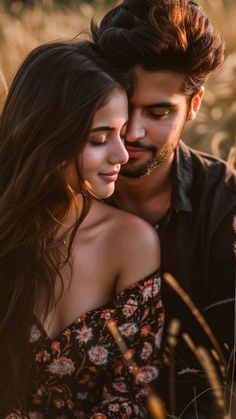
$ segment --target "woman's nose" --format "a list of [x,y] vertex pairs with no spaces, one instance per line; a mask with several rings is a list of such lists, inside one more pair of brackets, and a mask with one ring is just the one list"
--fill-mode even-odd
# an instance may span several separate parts
[[128,161],[129,157],[128,153],[124,145],[123,141],[119,136],[114,143],[113,149],[110,158],[110,162],[111,160],[112,164],[124,164]]

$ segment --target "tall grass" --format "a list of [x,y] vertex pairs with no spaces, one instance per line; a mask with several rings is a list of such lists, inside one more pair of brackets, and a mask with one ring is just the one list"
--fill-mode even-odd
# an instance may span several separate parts
[[77,8],[72,9],[59,7],[49,0],[45,0],[40,3],[36,3],[34,7],[28,8],[24,8],[22,3],[17,0],[12,5],[8,13],[4,9],[0,2],[0,68],[3,73],[8,84],[9,84],[17,68],[23,60],[27,53],[40,44],[46,42],[71,38],[88,29],[92,17],[95,16],[99,19],[106,10],[102,0],[96,2],[96,9],[91,5],[85,2],[80,4]]
[[[209,351],[205,348],[193,342],[191,336],[184,332],[182,336],[186,344],[198,361],[210,386],[201,393],[195,396],[193,400],[185,407],[180,416],[181,417],[188,408],[188,407],[194,403],[197,413],[198,398],[202,396],[205,393],[210,391],[214,397],[214,403],[211,409],[210,418],[215,419],[235,419],[236,412],[234,409],[234,405],[236,397],[233,386],[234,382],[235,354],[233,349],[233,360],[232,358],[233,367],[231,372],[229,368],[229,364],[227,365],[221,348],[207,322],[193,302],[172,275],[166,273],[162,276],[168,286],[175,291],[190,310],[192,314],[200,325],[211,343],[213,349]],[[171,399],[171,393],[174,392],[174,382],[170,380],[170,401]],[[167,335],[167,342],[171,350],[172,345]],[[215,364],[219,367],[220,374],[218,374]],[[169,367],[171,370],[172,366]]]
[[227,56],[224,64],[221,68],[208,82],[206,86],[205,96],[199,113],[197,119],[194,123],[189,123],[185,132],[184,138],[186,142],[193,147],[222,158],[228,161],[231,166],[235,166],[236,158],[236,52],[233,52]]
[[188,125],[184,136],[185,141],[191,146],[205,152],[213,154],[226,160],[231,152],[229,162],[232,167],[236,167],[236,41],[236,27],[235,23],[236,19],[236,4],[235,0],[200,0],[197,2],[202,5],[213,22],[214,26],[219,30],[225,40],[226,48],[226,58],[225,62],[215,75],[211,76],[206,86],[206,92],[202,106],[196,121]]

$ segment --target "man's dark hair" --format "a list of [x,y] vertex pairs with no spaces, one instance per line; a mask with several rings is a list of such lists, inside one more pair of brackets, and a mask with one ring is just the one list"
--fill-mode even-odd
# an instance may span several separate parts
[[224,43],[218,32],[213,28],[212,24],[202,8],[193,1],[183,0],[124,0],[124,2],[107,13],[98,27],[93,21],[91,27],[94,42],[103,54],[121,71],[128,71],[138,64],[146,71],[173,71],[186,75],[185,82],[181,92],[187,95],[193,95],[205,82],[210,73],[223,63],[224,55]]

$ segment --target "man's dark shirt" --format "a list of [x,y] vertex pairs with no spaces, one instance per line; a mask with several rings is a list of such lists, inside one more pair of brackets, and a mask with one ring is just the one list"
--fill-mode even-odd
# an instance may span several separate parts
[[[170,272],[188,294],[207,320],[222,348],[226,349],[225,343],[229,346],[229,350],[224,350],[228,362],[234,345],[234,337],[235,327],[234,320],[235,290],[235,263],[234,244],[236,237],[233,224],[236,213],[236,173],[232,170],[222,161],[211,156],[190,149],[181,141],[176,151],[173,172],[174,185],[171,208],[168,214],[160,221],[158,230],[160,235],[162,256],[162,272]],[[180,337],[175,363],[177,372],[177,395],[178,415],[194,397],[194,390],[198,394],[205,389],[199,380],[201,373],[185,374],[187,368],[201,369]],[[211,345],[192,315],[190,311],[176,294],[163,282],[163,300],[165,305],[166,319],[165,333],[170,319],[177,318],[181,321],[181,332],[187,332],[191,337],[196,345],[204,345],[209,350]],[[200,397],[199,404],[204,409],[204,405],[207,401]],[[168,392],[166,387],[163,391]]]
[[[233,347],[234,334],[235,264],[235,257],[233,248],[235,239],[235,232],[233,228],[233,221],[236,216],[236,173],[227,166],[224,162],[209,155],[192,150],[181,141],[175,153],[173,169],[173,188],[171,208],[162,220],[157,221],[157,228],[160,236],[162,260],[162,272],[170,272],[177,280],[206,318],[214,332],[222,348],[227,344],[231,349],[225,351],[227,358]],[[163,281],[163,299],[166,313],[165,332],[166,334],[170,319],[177,318],[181,321],[181,330],[176,351],[175,366],[177,374],[176,396],[178,416],[182,412],[185,406],[198,394],[206,388],[206,384],[202,386],[201,372],[195,372],[201,368],[181,337],[183,332],[187,332],[196,345],[203,345],[210,349],[211,345],[191,313],[179,297]],[[168,405],[168,374],[167,369],[161,376],[156,388]],[[199,397],[200,411],[202,399],[202,411],[209,409],[208,402],[203,397]],[[194,369],[195,373],[187,374],[186,369]]]

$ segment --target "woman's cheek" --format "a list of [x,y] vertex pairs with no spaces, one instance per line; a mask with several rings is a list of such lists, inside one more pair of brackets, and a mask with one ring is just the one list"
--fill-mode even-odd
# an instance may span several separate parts
[[99,147],[95,148],[95,146],[93,150],[93,148],[86,149],[83,151],[79,160],[79,163],[82,171],[85,171],[99,169],[99,166],[103,164],[104,153]]

